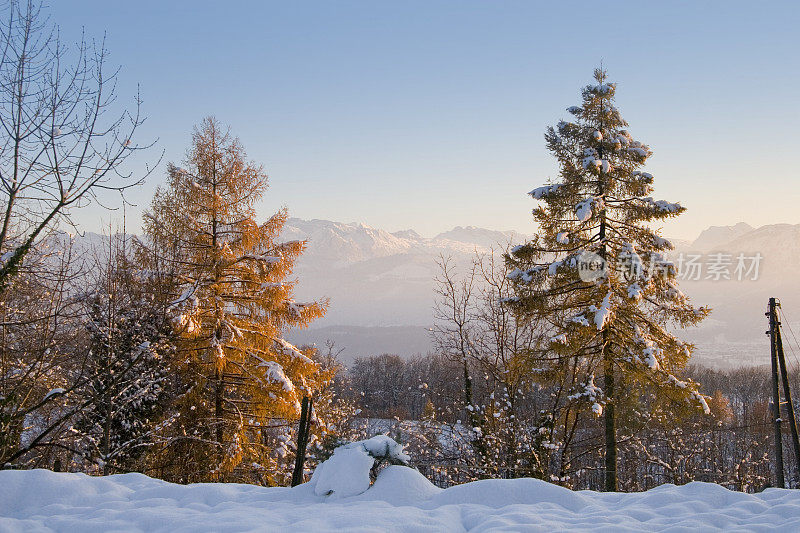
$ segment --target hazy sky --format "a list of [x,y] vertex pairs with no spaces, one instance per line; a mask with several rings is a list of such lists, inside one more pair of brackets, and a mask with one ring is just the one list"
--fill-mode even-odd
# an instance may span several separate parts
[[[392,231],[412,227],[427,237],[460,224],[531,232],[531,199],[524,194],[556,173],[556,167],[542,140],[545,127],[569,116],[564,108],[579,103],[579,92],[601,60],[618,86],[617,102],[635,137],[651,145],[655,153],[647,168],[656,176],[656,197],[682,202],[689,211],[665,229],[668,235],[692,239],[703,227],[745,221],[754,225],[782,222],[800,223],[800,112],[796,101],[800,86],[800,4],[793,2],[538,2],[484,1],[243,2],[163,1],[110,2],[106,1],[55,1],[49,10],[67,39],[76,37],[84,25],[89,36],[106,36],[112,63],[122,66],[118,89],[125,102],[140,83],[148,123],[141,131],[141,141],[159,139],[151,159],[165,151],[165,161],[180,162],[188,145],[192,126],[209,113],[230,125],[252,158],[266,167],[272,183],[263,205],[264,215],[286,204],[293,216],[360,222]],[[144,206],[164,176],[164,164],[131,199]],[[78,215],[86,229],[97,229],[115,215],[92,209]],[[139,215],[134,209],[127,217],[136,230]]]

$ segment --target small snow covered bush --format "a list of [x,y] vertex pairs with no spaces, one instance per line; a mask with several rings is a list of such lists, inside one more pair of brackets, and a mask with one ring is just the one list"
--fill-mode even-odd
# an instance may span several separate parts
[[380,466],[380,463],[409,466],[410,456],[404,452],[404,446],[398,443],[391,438],[385,435],[377,435],[369,439],[352,443],[362,445],[368,454],[375,459],[376,465]]
[[403,450],[403,445],[398,443],[386,435],[378,435],[369,439],[350,443],[337,447],[332,456],[317,467],[310,482],[314,487],[314,492],[319,495],[327,495],[339,498],[357,495],[366,491],[375,480],[378,470],[385,464],[409,466],[410,458]]

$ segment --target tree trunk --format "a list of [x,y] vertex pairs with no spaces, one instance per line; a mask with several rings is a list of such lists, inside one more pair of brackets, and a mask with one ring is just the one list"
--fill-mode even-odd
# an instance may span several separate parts
[[103,462],[103,475],[105,476],[110,474],[110,468],[108,462],[108,458],[110,454],[110,450],[111,424],[113,415],[111,401],[109,397],[106,401],[106,408],[102,446]]
[[[473,405],[473,397],[472,380],[469,374],[468,362],[466,356],[463,359],[463,367],[464,387],[465,403],[469,416],[470,422],[473,428],[481,426],[481,419]],[[483,460],[486,456],[486,447],[484,443],[482,433],[479,433],[472,442],[474,448]]]
[[604,387],[607,400],[604,411],[605,449],[605,491],[610,492],[617,491],[617,449],[614,406],[613,400],[615,383],[613,363],[606,344],[607,330],[603,329],[603,346],[602,350],[604,365]]
[[[604,388],[606,403],[604,411],[605,455],[604,465],[605,469],[605,476],[604,489],[608,492],[615,492],[617,488],[617,451],[614,404],[613,400],[615,383],[614,377],[613,356],[610,349],[608,335],[608,326],[604,324],[602,331],[601,357],[604,368]],[[605,206],[600,212],[600,226],[599,230],[600,250],[601,257],[605,262],[606,276],[610,275],[610,266],[607,259],[606,241],[606,227],[607,223]],[[605,191],[603,178],[598,175],[599,197],[603,198]],[[603,154],[602,146],[598,150],[598,155],[602,160]]]
[[218,447],[218,458],[220,465],[224,459],[224,451],[223,440],[224,436],[223,419],[223,385],[222,374],[218,368],[215,371],[215,407],[216,439]]

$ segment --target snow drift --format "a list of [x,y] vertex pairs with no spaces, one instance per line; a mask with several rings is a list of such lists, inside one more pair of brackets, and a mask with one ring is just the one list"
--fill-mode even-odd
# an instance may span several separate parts
[[[734,492],[713,484],[696,482],[683,486],[665,485],[640,494],[577,492],[536,479],[484,480],[440,490],[408,464],[410,458],[399,444],[384,434],[338,447],[332,456],[318,467],[308,483],[292,488],[270,488],[239,484],[210,484],[177,485],[133,473],[94,478],[80,473],[56,473],[46,470],[0,471],[0,531],[82,531],[344,531],[530,531],[599,530],[616,531],[713,530],[800,530],[800,492],[773,488],[756,495]],[[371,481],[375,465],[390,463]]]
[[313,482],[293,488],[271,488],[232,484],[175,485],[134,473],[99,478],[76,473],[54,473],[46,470],[0,471],[0,532],[70,531],[344,531],[480,531],[495,530],[518,531],[591,530],[623,531],[703,530],[800,531],[800,491],[768,489],[758,494],[736,493],[715,485],[696,482],[680,487],[665,485],[640,494],[576,492],[535,479],[478,481],[442,490],[435,487],[414,469],[403,466],[390,466],[381,471],[374,484],[360,495],[335,498],[316,494]]

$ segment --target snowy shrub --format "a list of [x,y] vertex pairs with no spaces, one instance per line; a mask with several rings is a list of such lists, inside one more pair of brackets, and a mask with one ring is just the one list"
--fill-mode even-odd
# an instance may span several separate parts
[[317,495],[326,495],[339,498],[357,495],[366,491],[375,480],[377,472],[384,464],[409,466],[410,457],[403,450],[403,445],[398,443],[386,435],[377,435],[369,439],[350,443],[335,449],[333,455],[317,467],[312,477],[311,482]]

